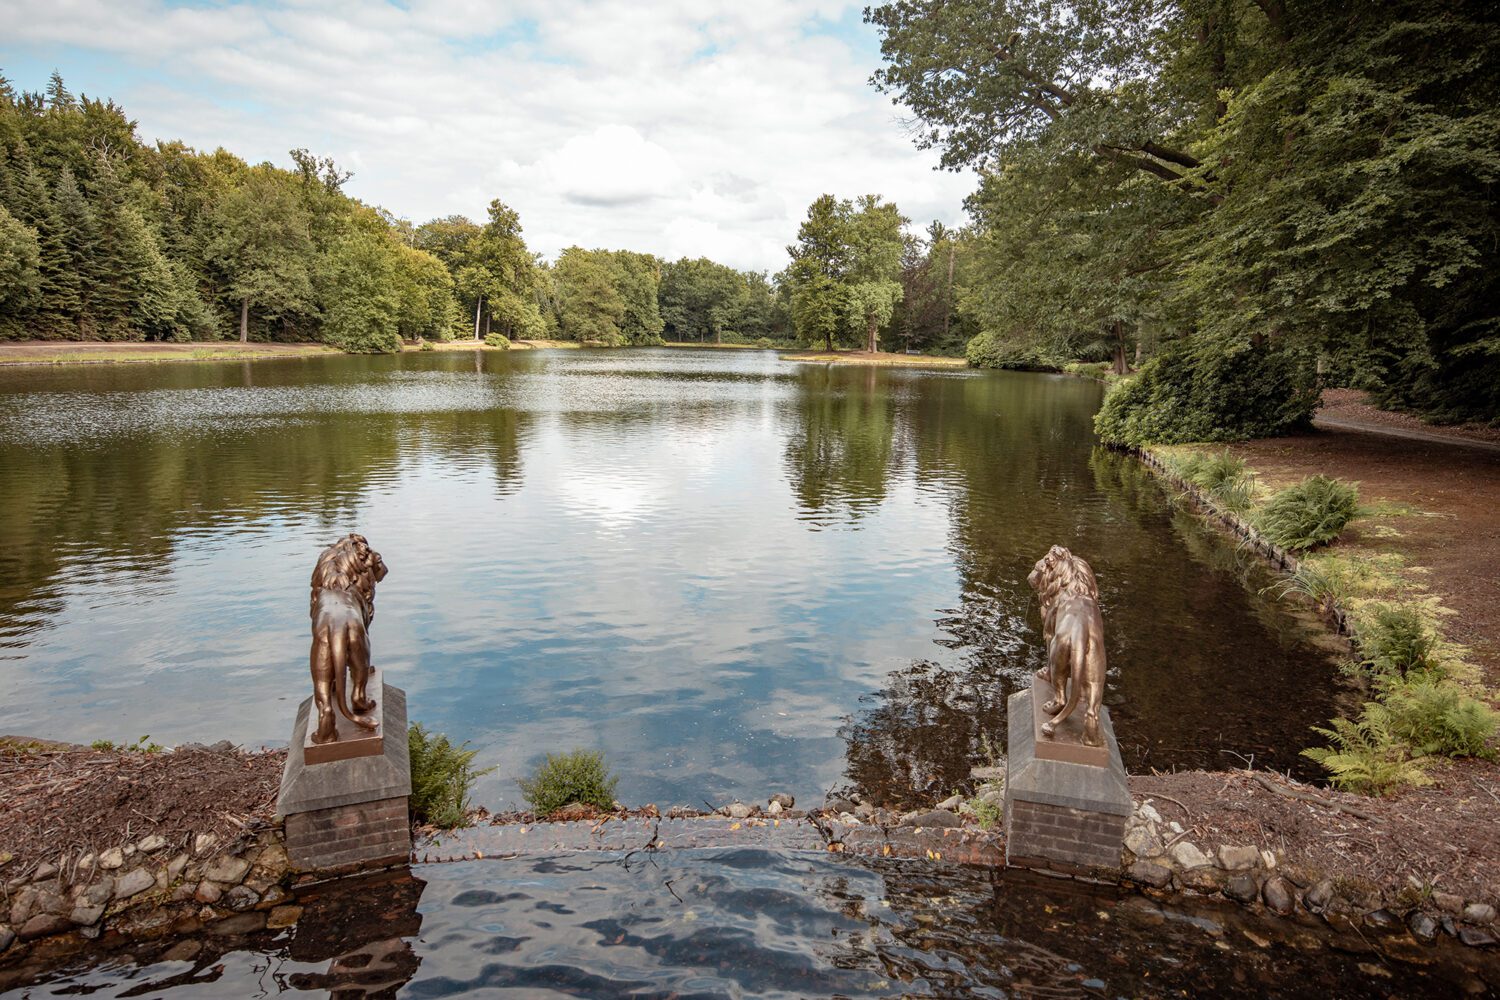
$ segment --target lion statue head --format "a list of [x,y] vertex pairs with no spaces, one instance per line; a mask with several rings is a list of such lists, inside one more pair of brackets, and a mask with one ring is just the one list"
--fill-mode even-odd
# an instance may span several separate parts
[[311,579],[310,613],[315,619],[321,593],[326,589],[345,591],[357,596],[363,607],[366,626],[373,619],[374,611],[375,585],[387,575],[388,569],[380,555],[370,547],[366,538],[358,533],[351,533],[324,550],[315,565]]

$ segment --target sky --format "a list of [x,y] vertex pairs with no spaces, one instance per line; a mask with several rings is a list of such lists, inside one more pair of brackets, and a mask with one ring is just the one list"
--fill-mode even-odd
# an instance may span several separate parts
[[168,0],[0,0],[0,69],[17,89],[41,90],[55,67],[73,92],[115,99],[137,123],[143,140],[179,139],[206,151],[222,146],[252,162],[291,163],[286,151],[302,146],[354,173],[346,192],[415,222],[457,213],[481,220],[489,200],[498,197],[520,213],[528,245],[550,258],[567,245],[639,250],[667,257],[706,256],[743,269],[779,271],[809,202],[824,192],[847,198],[874,192],[896,202],[917,230],[933,219],[956,225],[974,176],[936,171],[937,153],[916,149],[899,108],[867,83],[880,62],[878,34],[861,20],[861,5],[821,0],[669,0],[598,4],[566,0],[409,0],[405,3],[175,2]]

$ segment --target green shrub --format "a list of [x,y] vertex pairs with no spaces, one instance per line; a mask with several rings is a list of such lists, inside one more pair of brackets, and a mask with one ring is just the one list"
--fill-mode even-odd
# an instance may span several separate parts
[[1400,677],[1412,671],[1426,672],[1437,666],[1437,639],[1415,607],[1382,607],[1358,628],[1356,638],[1365,664],[1377,674]]
[[1358,491],[1353,485],[1318,474],[1276,493],[1256,517],[1256,528],[1267,538],[1286,549],[1301,551],[1332,542],[1358,513]]
[[1414,675],[1385,685],[1382,709],[1390,732],[1410,747],[1417,755],[1472,756],[1494,757],[1496,753],[1485,745],[1496,731],[1497,715],[1488,706],[1465,694],[1457,684],[1429,675]]
[[980,827],[985,830],[989,830],[996,826],[1002,819],[1002,807],[994,803],[983,800],[975,800],[972,805],[976,819]]
[[418,722],[409,727],[408,737],[412,790],[409,807],[419,821],[447,829],[464,825],[469,806],[469,792],[475,780],[494,769],[473,770],[472,762],[478,751],[469,749],[467,741],[455,748],[444,734],[428,734]]
[[758,338],[754,341],[754,346],[763,349],[771,349],[775,347],[774,343],[770,338],[762,336]]
[[1070,374],[1102,381],[1112,372],[1112,365],[1107,362],[1094,362],[1070,361],[1062,366],[1062,370]]
[[1326,768],[1330,773],[1332,783],[1341,789],[1375,795],[1384,795],[1405,786],[1431,784],[1422,762],[1411,759],[1405,747],[1391,732],[1389,720],[1376,703],[1369,703],[1363,716],[1357,722],[1342,718],[1332,720],[1332,729],[1314,727],[1315,731],[1328,738],[1331,746],[1304,749],[1302,754]]
[[519,783],[524,796],[535,812],[541,815],[549,814],[571,803],[577,802],[607,809],[612,808],[617,777],[609,775],[602,752],[578,749],[566,754],[547,754],[544,763],[537,768],[529,779],[521,779]]
[[484,342],[487,347],[505,350],[508,350],[511,346],[511,341],[502,334],[493,332],[485,335]]
[[1183,479],[1202,489],[1222,508],[1238,512],[1249,508],[1253,496],[1254,486],[1253,477],[1247,472],[1244,461],[1225,451],[1217,454],[1194,452],[1177,467]]
[[1114,383],[1095,419],[1095,430],[1109,444],[1135,446],[1178,443],[1231,441],[1282,435],[1309,425],[1320,396],[1312,365],[1284,350],[1262,347],[1227,348],[1217,343],[1174,345],[1142,366],[1135,376]]
[[1032,345],[1005,339],[994,333],[985,332],[977,335],[968,342],[965,353],[968,364],[973,368],[996,369],[1059,371],[1060,366],[1057,360],[1044,355],[1040,349]]
[[419,345],[419,351],[431,351],[435,350],[432,343],[423,339]]

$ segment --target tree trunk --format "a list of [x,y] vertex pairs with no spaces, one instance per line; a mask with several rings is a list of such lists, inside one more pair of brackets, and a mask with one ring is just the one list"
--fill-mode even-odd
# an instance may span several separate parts
[[476,342],[480,340],[480,320],[482,308],[482,294],[476,299],[476,309],[474,329],[474,339]]
[[240,336],[239,338],[241,343],[248,343],[248,318],[249,298],[247,297],[242,300],[242,305],[240,319]]
[[878,324],[874,311],[867,313],[867,334],[866,349],[868,353],[874,354],[877,350],[877,334]]
[[1116,320],[1114,324],[1115,343],[1114,347],[1113,372],[1118,375],[1126,375],[1129,370],[1126,351],[1126,342],[1121,321]]

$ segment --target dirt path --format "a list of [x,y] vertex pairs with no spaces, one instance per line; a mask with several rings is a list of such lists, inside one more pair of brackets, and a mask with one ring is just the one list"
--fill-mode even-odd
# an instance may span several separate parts
[[1339,544],[1404,552],[1409,566],[1427,570],[1427,584],[1455,614],[1445,628],[1451,638],[1470,647],[1490,686],[1500,685],[1500,449],[1476,449],[1471,442],[1442,441],[1328,427],[1309,434],[1250,442],[1232,447],[1270,485],[1279,487],[1317,473],[1359,482],[1363,505],[1383,500],[1413,508],[1421,513],[1356,521]]
[[1368,402],[1367,394],[1358,390],[1328,389],[1322,394],[1322,405],[1314,421],[1316,427],[1352,431],[1357,430],[1414,440],[1440,443],[1444,442],[1500,452],[1500,427],[1475,424],[1455,425],[1435,425],[1425,423],[1413,415],[1380,409]]
[[144,342],[111,343],[62,341],[21,341],[0,343],[0,365],[37,364],[81,364],[210,360],[240,360],[285,357],[307,357],[337,352],[326,345],[310,343],[243,343],[233,342],[148,343]]

